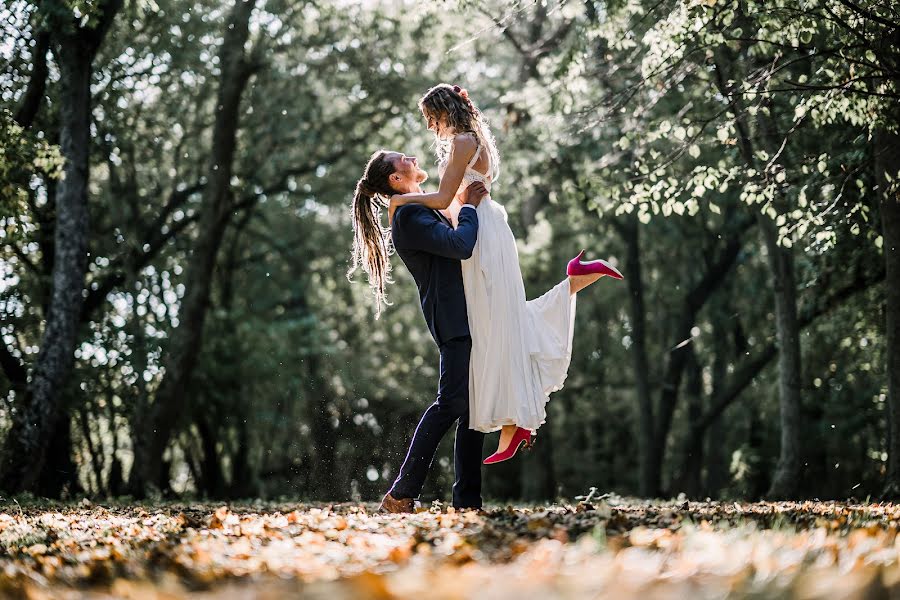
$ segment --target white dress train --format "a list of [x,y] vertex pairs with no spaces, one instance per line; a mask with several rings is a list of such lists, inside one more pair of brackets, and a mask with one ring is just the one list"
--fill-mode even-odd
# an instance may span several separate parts
[[[471,258],[462,262],[462,271],[472,343],[469,384],[469,428],[488,433],[513,424],[535,431],[545,422],[549,394],[562,388],[570,365],[577,295],[571,294],[568,277],[538,298],[527,301],[514,236],[509,226],[506,210],[489,195],[477,206],[478,224],[477,241]],[[459,191],[475,181],[483,181],[490,191],[490,177],[471,168],[481,153],[481,143],[466,169]]]

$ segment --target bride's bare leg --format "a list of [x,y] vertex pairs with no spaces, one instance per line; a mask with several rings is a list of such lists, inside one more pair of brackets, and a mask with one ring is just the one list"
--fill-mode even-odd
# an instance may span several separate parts
[[505,450],[510,444],[517,429],[517,425],[503,425],[501,431],[497,452],[501,452]]
[[568,277],[570,285],[570,293],[574,294],[590,285],[600,279],[604,275],[598,274],[587,274],[583,275],[573,275]]

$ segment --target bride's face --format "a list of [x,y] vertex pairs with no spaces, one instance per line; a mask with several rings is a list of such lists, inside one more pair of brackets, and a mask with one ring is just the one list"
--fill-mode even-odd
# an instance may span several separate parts
[[446,115],[435,115],[429,112],[422,112],[427,124],[427,128],[435,133],[437,137],[441,138],[452,137],[452,131],[447,122]]
[[426,172],[419,167],[417,158],[413,156],[409,156],[398,152],[391,152],[389,158],[393,163],[396,171],[389,177],[389,181],[394,189],[402,193],[406,193],[415,189],[429,177]]

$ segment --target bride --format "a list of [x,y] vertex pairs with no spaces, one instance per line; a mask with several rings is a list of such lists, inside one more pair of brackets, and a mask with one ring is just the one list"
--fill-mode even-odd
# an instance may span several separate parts
[[[583,251],[568,264],[567,278],[538,298],[527,302],[514,236],[507,222],[507,213],[502,205],[487,195],[477,207],[478,227],[477,239],[471,259],[462,260],[462,273],[472,345],[469,378],[469,428],[486,433],[501,430],[497,451],[483,462],[491,464],[512,458],[521,446],[531,446],[534,432],[545,422],[549,394],[562,388],[570,363],[574,324],[576,293],[605,275],[621,280],[622,274],[604,260],[582,261]],[[392,195],[389,207],[390,218],[399,206],[413,202],[444,212],[455,224],[461,205],[459,196],[472,182],[482,182],[489,192],[499,173],[499,155],[490,129],[464,88],[439,83],[420,99],[419,106],[436,138],[441,180],[438,192]]]

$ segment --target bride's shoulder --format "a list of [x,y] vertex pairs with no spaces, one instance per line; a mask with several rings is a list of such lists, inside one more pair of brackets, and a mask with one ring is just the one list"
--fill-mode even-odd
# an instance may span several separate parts
[[478,142],[476,135],[472,132],[463,132],[455,135],[452,142],[454,149],[464,150],[477,148]]
[[476,135],[470,132],[463,132],[455,135],[452,141],[452,151],[466,157],[471,156],[478,147],[478,141]]

